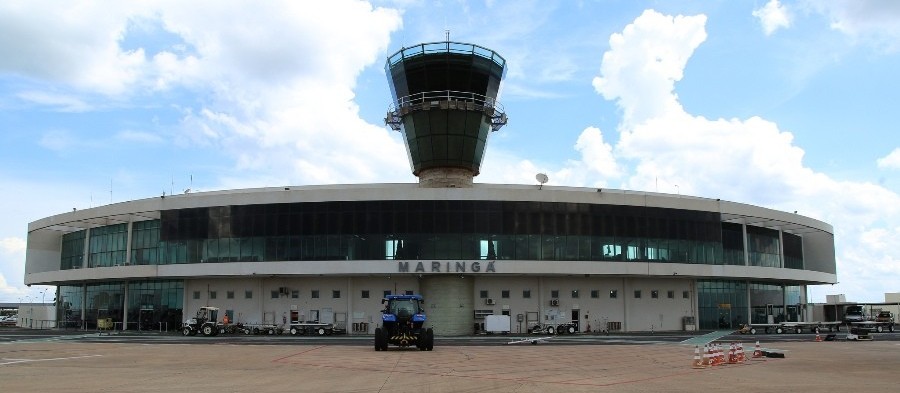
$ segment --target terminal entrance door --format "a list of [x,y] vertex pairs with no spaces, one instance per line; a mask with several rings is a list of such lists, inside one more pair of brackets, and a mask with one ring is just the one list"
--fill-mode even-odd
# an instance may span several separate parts
[[733,328],[732,324],[731,303],[720,303],[718,307],[718,329],[731,329]]
[[571,312],[571,322],[575,327],[575,331],[578,332],[580,331],[580,325],[579,321],[580,317],[580,310],[574,308]]

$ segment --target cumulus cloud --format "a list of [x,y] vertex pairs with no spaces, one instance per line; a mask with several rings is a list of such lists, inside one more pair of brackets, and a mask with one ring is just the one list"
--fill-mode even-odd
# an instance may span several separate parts
[[[681,112],[681,106],[673,92],[675,82],[681,80],[686,63],[692,53],[706,38],[705,26],[706,16],[666,16],[652,10],[647,10],[620,33],[613,34],[609,40],[610,50],[603,54],[601,66],[601,75],[593,79],[594,88],[608,100],[615,100],[624,113],[624,124],[630,124],[669,113]],[[639,39],[644,46],[637,46],[630,43]]]
[[[394,9],[378,8],[362,1],[340,0],[312,4],[289,1],[273,2],[237,2],[223,8],[213,1],[62,5],[51,3],[41,7],[22,2],[0,3],[0,70],[38,80],[61,82],[81,92],[113,96],[147,94],[179,88],[198,92],[204,99],[180,110],[184,113],[175,141],[209,147],[230,155],[238,169],[248,170],[247,180],[221,180],[256,186],[259,172],[283,173],[283,178],[299,182],[328,183],[410,178],[401,139],[380,124],[369,124],[360,118],[353,91],[361,70],[383,59],[391,33],[401,27],[400,13]],[[125,48],[125,42],[136,30],[152,28],[164,30],[175,44],[154,48]],[[70,97],[31,91],[19,94],[22,99],[71,111],[90,107]],[[77,139],[64,130],[46,131],[39,144],[59,152],[71,148]],[[118,140],[156,142],[155,135],[125,130],[117,135]]]
[[771,0],[760,8],[753,11],[752,14],[754,17],[758,18],[766,35],[771,35],[780,28],[788,28],[791,24],[791,17],[786,8],[777,0]]
[[85,3],[74,6],[63,6],[54,2],[8,1],[0,4],[0,70],[38,79],[69,83],[75,86],[110,94],[120,94],[139,77],[145,60],[143,52],[122,50],[117,44],[125,29],[129,15],[139,11],[129,5],[100,3]]
[[896,148],[890,153],[888,155],[877,160],[877,164],[878,168],[885,169],[900,169],[900,148]]
[[[653,190],[660,178],[679,187],[678,192],[757,204],[778,209],[792,211],[824,220],[835,226],[840,279],[847,289],[855,291],[854,282],[871,278],[875,273],[855,274],[863,270],[899,275],[897,251],[883,245],[887,235],[879,229],[900,217],[900,196],[877,185],[836,180],[803,165],[803,149],[794,144],[791,133],[781,130],[777,124],[757,116],[744,119],[709,119],[686,112],[680,104],[673,83],[680,80],[688,60],[705,38],[705,16],[667,16],[648,10],[610,39],[610,49],[604,54],[599,76],[594,79],[594,88],[607,99],[614,100],[625,116],[619,125],[620,137],[610,156],[624,162],[632,162],[635,169],[625,180],[625,186],[634,189]],[[863,255],[858,250],[872,244]]]

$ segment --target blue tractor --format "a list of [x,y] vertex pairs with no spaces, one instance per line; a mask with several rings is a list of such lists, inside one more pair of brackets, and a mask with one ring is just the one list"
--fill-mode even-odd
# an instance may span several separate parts
[[420,350],[433,350],[434,344],[434,334],[432,329],[423,327],[426,320],[423,306],[424,302],[421,295],[389,295],[381,300],[385,307],[382,313],[382,326],[375,329],[375,340],[374,344],[376,352],[387,350],[389,343],[401,347],[406,347],[414,345]]

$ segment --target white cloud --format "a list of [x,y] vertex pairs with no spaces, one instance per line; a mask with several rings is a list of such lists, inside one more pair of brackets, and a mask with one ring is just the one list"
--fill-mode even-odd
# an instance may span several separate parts
[[877,160],[877,164],[878,168],[885,169],[900,169],[900,148],[896,148],[890,153],[886,156]]
[[845,34],[852,39],[888,52],[895,52],[900,49],[900,2],[889,0],[838,0],[834,1],[812,1],[808,3],[810,7],[824,14],[830,18],[832,28]]
[[753,11],[752,15],[760,20],[760,22],[766,35],[771,35],[780,28],[787,28],[791,26],[791,17],[787,9],[777,0],[770,0],[767,4],[760,8]]
[[[399,11],[375,7],[364,1],[343,0],[315,3],[285,2],[235,2],[224,8],[212,1],[69,5],[49,4],[44,7],[14,2],[0,3],[0,70],[42,80],[61,81],[85,92],[117,95],[147,93],[178,87],[192,90],[205,98],[193,107],[184,107],[179,143],[201,144],[230,154],[238,168],[247,170],[248,183],[254,183],[260,172],[283,173],[283,178],[302,183],[325,183],[411,179],[401,139],[381,124],[371,125],[360,119],[353,90],[361,70],[383,60],[391,33],[402,26]],[[151,53],[143,48],[123,49],[123,41],[130,29],[146,29],[151,24],[175,37],[176,44]],[[63,152],[82,142],[65,130],[46,131],[39,144],[49,149]],[[46,93],[23,93],[22,99],[72,109],[81,108],[75,100]],[[117,135],[118,139],[157,141],[151,134],[124,131]],[[27,41],[1,38],[30,37]],[[222,178],[222,183],[242,180]]]
[[74,86],[109,94],[120,94],[139,77],[145,61],[143,51],[124,51],[116,44],[125,30],[128,16],[138,12],[132,4],[120,3],[82,3],[66,6],[50,1],[11,1],[0,3],[0,70],[34,78],[65,82]]
[[[23,267],[24,263],[26,243],[24,239],[16,237],[9,237],[0,239],[0,301],[10,301],[17,299],[25,294],[26,290],[20,287],[14,285],[5,277],[8,275],[15,275],[22,276],[24,273]],[[21,282],[21,280],[14,280],[16,281]]]
[[0,239],[0,252],[7,254],[24,254],[26,246],[26,242],[23,238],[12,237]]
[[[610,50],[603,54],[601,75],[593,79],[594,88],[609,100],[617,100],[617,104],[624,112],[624,124],[630,124],[669,113],[681,112],[681,106],[673,92],[675,83],[683,77],[683,70],[691,54],[706,38],[704,27],[707,16],[666,16],[652,10],[647,10],[631,24],[625,27],[622,33],[614,33],[609,40]],[[644,46],[629,45],[633,40],[640,40]]]
[[688,60],[705,37],[705,17],[671,17],[647,10],[621,32],[611,36],[609,52],[604,53],[599,76],[593,80],[595,89],[606,98],[614,100],[625,114],[619,126],[620,138],[613,151],[615,158],[634,163],[635,171],[625,180],[625,187],[653,191],[661,179],[666,187],[660,191],[678,192],[756,204],[789,211],[797,210],[802,214],[821,219],[835,226],[839,285],[857,299],[870,294],[860,282],[870,275],[854,274],[862,270],[881,272],[886,282],[900,282],[900,251],[889,247],[869,248],[864,254],[858,250],[882,243],[884,224],[900,220],[900,196],[879,186],[867,183],[838,181],[804,166],[802,149],[794,144],[792,134],[779,129],[777,124],[759,117],[743,119],[708,119],[688,113],[681,107],[674,89],[674,82],[680,79]]

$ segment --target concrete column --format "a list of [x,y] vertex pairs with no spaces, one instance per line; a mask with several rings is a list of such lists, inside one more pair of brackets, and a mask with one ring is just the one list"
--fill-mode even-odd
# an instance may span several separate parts
[[125,259],[123,262],[123,265],[131,265],[132,242],[133,222],[129,221],[127,224],[126,252]]
[[474,277],[462,277],[455,275],[429,275],[420,279],[419,286],[425,301],[425,307],[428,320],[427,326],[433,327],[436,335],[453,336],[472,334],[474,322]]
[[[123,312],[123,330],[127,330],[128,322],[129,290],[129,282],[125,281],[123,284],[123,306],[122,304]],[[137,327],[140,329],[140,326]],[[130,228],[130,222],[129,225]]]
[[742,224],[743,245],[744,253],[744,265],[748,265],[747,266],[751,265],[750,259],[749,256],[749,245],[747,233],[746,224]]

